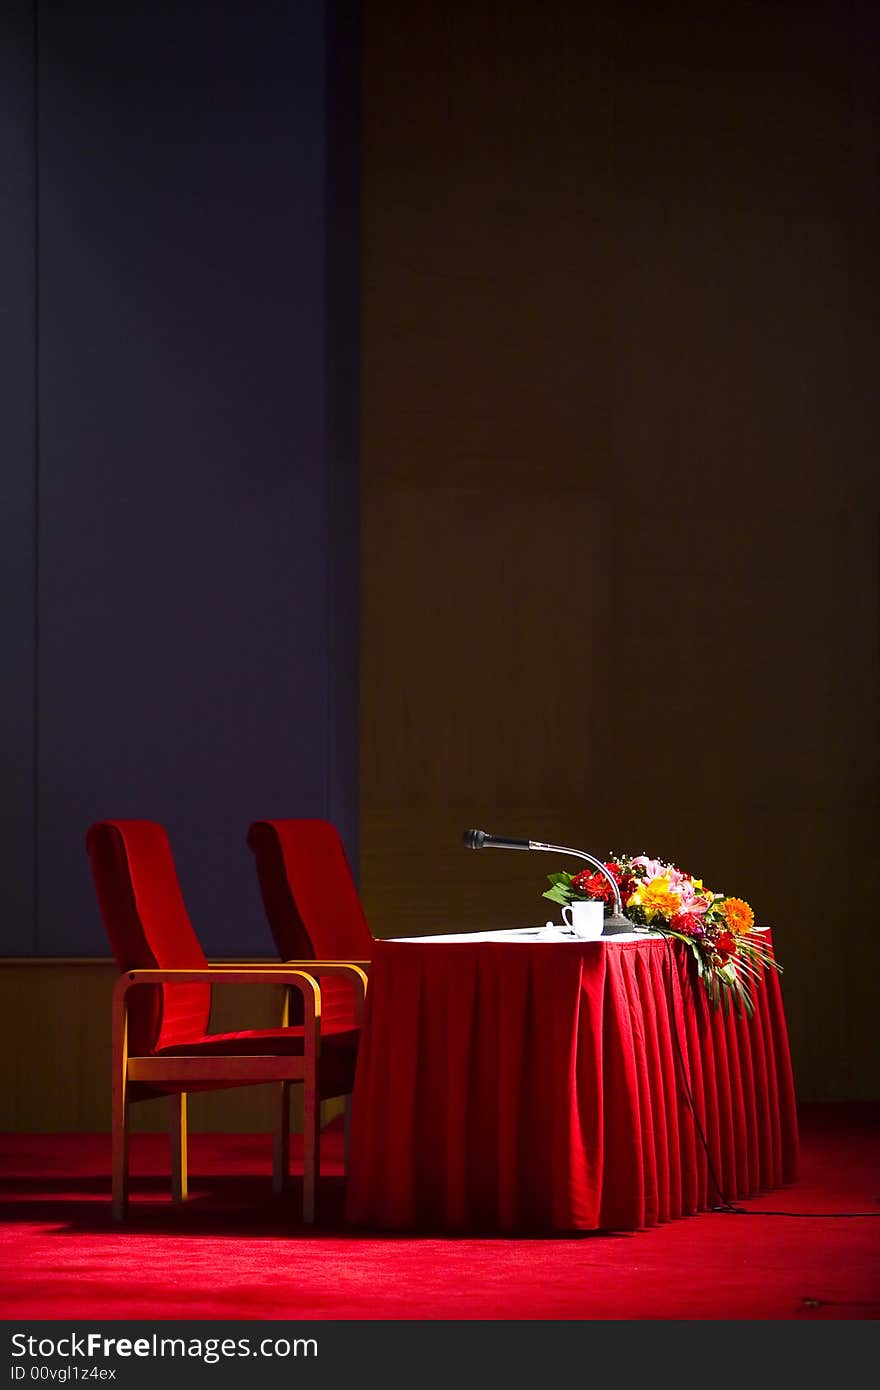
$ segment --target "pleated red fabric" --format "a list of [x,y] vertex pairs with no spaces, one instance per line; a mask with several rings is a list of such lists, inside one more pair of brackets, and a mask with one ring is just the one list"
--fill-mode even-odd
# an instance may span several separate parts
[[[208,965],[185,906],[167,833],[162,825],[145,819],[95,822],[85,836],[99,905],[120,972],[140,968],[203,969]],[[209,983],[163,984],[135,989],[129,1001],[129,1055],[184,1056],[213,1056],[302,1055],[303,1026],[224,1033],[208,1033],[212,991]],[[349,1094],[352,1088],[359,1034],[338,1011],[335,1018],[322,1018],[318,1086],[321,1099]],[[177,1092],[219,1089],[253,1083],[215,1080],[201,1082],[129,1083],[130,1098],[141,1099]]]
[[751,1020],[712,1006],[682,947],[660,939],[625,942],[376,942],[359,1054],[352,1128],[346,1216],[355,1224],[398,1229],[446,1231],[636,1230],[744,1198],[796,1180],[798,1141],[793,1075],[778,975],[766,971]]

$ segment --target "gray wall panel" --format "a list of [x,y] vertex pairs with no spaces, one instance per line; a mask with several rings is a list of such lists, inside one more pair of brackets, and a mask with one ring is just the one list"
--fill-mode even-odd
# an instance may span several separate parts
[[[330,814],[345,830],[356,863],[356,709],[350,691],[357,630],[356,603],[335,601],[341,572],[352,582],[351,525],[330,511],[335,490],[356,478],[356,379],[339,377],[336,354],[351,350],[326,329],[331,264],[357,280],[357,228],[334,229],[329,255],[328,142],[328,16],[324,4],[251,9],[242,4],[132,5],[73,12],[54,2],[40,6],[38,87],[40,496],[38,540],[38,904],[29,938],[11,944],[9,953],[100,954],[108,949],[94,899],[83,842],[88,825],[98,817],[149,816],[168,826],[191,915],[209,953],[273,952],[244,835],[253,817]],[[18,632],[34,626],[33,560],[13,610]],[[32,689],[8,721],[21,733],[34,718]],[[33,450],[19,480],[21,511],[35,480]],[[348,695],[341,723],[334,694],[338,666]],[[343,420],[344,451],[329,443],[329,421]],[[334,43],[347,42],[346,23],[334,28]]]
[[0,843],[2,847],[3,892],[0,896],[0,952],[26,956],[35,949],[34,892],[34,784],[35,728],[34,714],[35,606],[34,600],[36,495],[35,262],[36,207],[35,192],[35,47],[33,7],[29,0],[11,0],[0,8],[0,654]]

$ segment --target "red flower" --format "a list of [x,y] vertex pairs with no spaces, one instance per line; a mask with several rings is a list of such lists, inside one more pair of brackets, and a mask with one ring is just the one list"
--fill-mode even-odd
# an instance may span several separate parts
[[[614,896],[612,888],[605,875],[598,871],[593,872],[586,870],[574,876],[571,881],[571,888],[593,899],[609,903],[613,902]],[[610,863],[606,866],[616,882],[620,882],[621,874],[617,865]]]
[[731,932],[724,930],[719,933],[714,943],[714,949],[716,954],[725,963],[730,955],[735,954],[737,947],[735,937]]
[[670,924],[673,929],[695,938],[699,939],[705,936],[705,929],[700,915],[692,913],[683,912],[673,915]]

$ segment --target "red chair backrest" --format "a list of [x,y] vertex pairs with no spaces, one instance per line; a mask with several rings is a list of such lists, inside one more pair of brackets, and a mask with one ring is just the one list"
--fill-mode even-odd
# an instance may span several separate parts
[[[371,960],[373,940],[341,838],[333,824],[320,819],[285,819],[252,823],[246,841],[254,853],[263,904],[280,959]],[[322,1026],[344,1026],[353,1023],[352,987],[341,978],[325,977],[322,981]]]
[[[208,963],[193,929],[180,888],[169,840],[163,825],[147,820],[117,820],[96,822],[87,832],[86,841],[98,902],[116,961],[121,971],[137,968],[202,968]],[[135,990],[130,997],[129,1052],[142,1056],[164,1046],[178,1045],[202,1036],[207,1032],[211,1001],[210,984],[154,985]]]

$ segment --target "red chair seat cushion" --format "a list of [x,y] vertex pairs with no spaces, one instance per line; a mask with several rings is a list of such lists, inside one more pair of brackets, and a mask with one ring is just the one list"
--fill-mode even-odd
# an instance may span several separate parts
[[[254,1030],[204,1035],[192,1041],[159,1049],[150,1055],[158,1057],[189,1056],[303,1056],[304,1041],[302,1026],[289,1028]],[[319,1074],[319,1091],[322,1099],[346,1094],[353,1089],[359,1032],[355,1029],[341,1030],[325,1034],[322,1028]],[[202,1089],[199,1082],[189,1087],[169,1087],[169,1089]]]
[[[304,1043],[303,1026],[206,1034],[191,1041],[157,1049],[152,1055],[161,1056],[205,1055],[214,1056],[302,1055]],[[358,1034],[354,1028],[327,1033],[322,1029],[322,1057],[338,1050],[356,1050]]]

